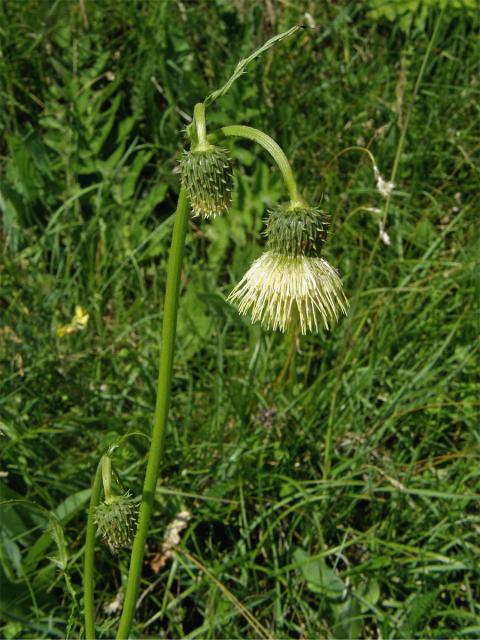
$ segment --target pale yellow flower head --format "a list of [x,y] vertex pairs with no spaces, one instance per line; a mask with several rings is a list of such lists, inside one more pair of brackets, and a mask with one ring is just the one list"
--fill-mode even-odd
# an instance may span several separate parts
[[285,332],[292,326],[298,324],[302,333],[317,331],[322,325],[328,330],[334,325],[341,313],[347,314],[348,303],[338,273],[325,259],[318,257],[296,256],[286,255],[273,251],[267,251],[254,262],[249,270],[228,297],[229,301],[235,304],[243,315],[251,314],[252,322],[259,321],[264,328]]

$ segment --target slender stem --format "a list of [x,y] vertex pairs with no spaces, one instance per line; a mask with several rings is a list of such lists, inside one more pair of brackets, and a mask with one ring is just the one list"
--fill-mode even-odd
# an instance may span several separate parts
[[[327,432],[326,437],[324,457],[323,476],[323,480],[327,481],[330,473],[333,441],[334,414],[334,410],[336,406],[336,401],[338,389],[338,383],[335,387],[331,403],[331,409],[327,426]],[[337,383],[338,381],[338,375],[337,377]]]
[[292,205],[305,205],[304,201],[299,192],[292,168],[285,154],[279,145],[269,136],[260,130],[250,127],[242,125],[232,125],[221,128],[220,131],[224,136],[242,137],[253,141],[259,144],[268,151],[278,165],[288,189]]
[[186,191],[182,186],[178,200],[168,265],[162,337],[154,423],[139,515],[139,521],[133,545],[124,605],[119,627],[117,638],[125,640],[128,638],[135,610],[143,563],[144,549],[151,517],[162,455],[169,408],[172,378],[173,358],[176,329],[181,271],[188,217],[188,205]]
[[95,640],[94,586],[94,559],[95,537],[95,523],[94,521],[95,509],[99,502],[101,493],[102,483],[102,467],[100,462],[97,467],[92,487],[87,523],[84,562],[84,574],[83,578],[84,600],[85,636],[87,640]]
[[273,384],[274,388],[280,385],[288,374],[291,382],[295,369],[295,358],[297,350],[297,341],[299,328],[297,323],[295,321],[289,330],[287,336],[290,342],[290,345],[287,357],[283,367],[280,373]]
[[198,146],[203,146],[207,145],[206,125],[205,112],[205,107],[204,103],[197,103],[194,108],[194,121],[197,138]]
[[102,480],[104,493],[105,497],[105,502],[110,503],[112,500],[112,491],[111,487],[112,475],[112,462],[110,456],[104,455],[101,459]]
[[351,151],[356,151],[361,152],[367,154],[371,162],[374,169],[377,167],[375,159],[373,155],[368,148],[359,146],[351,146],[343,149],[332,158],[325,167],[325,169],[329,168],[331,164],[341,156]]

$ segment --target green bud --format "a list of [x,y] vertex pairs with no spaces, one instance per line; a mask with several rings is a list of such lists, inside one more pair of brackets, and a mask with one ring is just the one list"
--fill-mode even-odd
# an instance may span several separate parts
[[213,217],[227,212],[231,202],[231,193],[233,185],[232,163],[227,150],[210,144],[206,144],[189,151],[184,152],[181,159],[182,181],[186,188],[188,197],[194,214],[205,218]]
[[95,522],[102,537],[109,545],[113,552],[122,547],[129,546],[133,541],[136,529],[138,509],[138,505],[128,493],[122,496],[113,496],[107,501],[96,507],[95,512]]
[[267,246],[269,250],[282,255],[294,257],[302,256],[309,257],[319,257],[322,249],[326,241],[329,222],[327,214],[316,208],[303,205],[281,204],[270,210],[266,225],[266,234],[268,239]]

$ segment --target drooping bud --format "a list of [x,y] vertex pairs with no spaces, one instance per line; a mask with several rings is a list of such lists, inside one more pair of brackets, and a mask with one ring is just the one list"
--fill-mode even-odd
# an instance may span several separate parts
[[182,173],[182,181],[186,188],[193,214],[206,218],[214,217],[227,212],[231,202],[231,193],[233,186],[232,162],[226,149],[206,143],[190,151],[184,151],[180,162]]
[[295,257],[301,256],[310,257],[319,257],[322,249],[326,241],[329,223],[329,216],[319,209],[305,205],[280,204],[270,210],[266,225],[267,246],[269,250],[283,255]]
[[95,508],[95,522],[102,537],[108,544],[113,552],[132,543],[135,535],[138,511],[138,503],[127,493],[121,496],[113,496]]

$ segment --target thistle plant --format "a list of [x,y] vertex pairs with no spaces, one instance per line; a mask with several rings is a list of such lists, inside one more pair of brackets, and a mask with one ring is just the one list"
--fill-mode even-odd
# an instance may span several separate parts
[[104,494],[104,502],[95,507],[95,523],[101,536],[113,552],[132,543],[135,531],[137,518],[138,505],[128,492],[117,495],[112,491],[112,461],[110,455],[107,454],[102,457],[101,462],[102,478]]
[[348,302],[343,291],[342,283],[336,271],[321,255],[321,250],[326,240],[328,227],[328,217],[320,210],[299,202],[275,207],[270,213],[266,223],[267,251],[255,261],[243,278],[227,298],[237,305],[241,314],[251,313],[252,321],[259,321],[267,329],[285,331],[299,323],[302,334],[318,330],[322,322],[327,330],[336,322],[341,312],[346,313]]
[[[133,542],[123,610],[117,636],[123,639],[129,636],[137,600],[147,536],[152,514],[169,410],[181,269],[190,207],[193,215],[206,219],[227,213],[230,204],[233,182],[232,161],[220,141],[230,137],[241,137],[259,144],[270,154],[280,170],[288,192],[289,200],[272,208],[266,220],[267,250],[252,266],[228,296],[228,300],[237,306],[241,314],[249,314],[253,322],[259,321],[264,328],[284,332],[291,328],[299,328],[302,333],[318,331],[322,326],[330,330],[342,313],[346,313],[348,304],[338,273],[322,255],[329,228],[329,216],[317,207],[308,203],[300,193],[290,163],[279,145],[267,134],[251,127],[240,125],[227,126],[212,134],[207,134],[206,109],[215,101],[222,97],[243,73],[250,62],[285,38],[299,31],[302,27],[297,26],[271,39],[246,59],[240,61],[228,82],[195,106],[192,123],[187,128],[190,148],[181,155],[180,164],[182,176],[168,265],[156,404],[146,471],[136,530]],[[85,628],[87,638],[95,638],[93,590],[94,586],[94,567],[95,525],[114,551],[131,543],[136,521],[136,504],[129,495],[114,495],[111,489],[111,454],[102,457],[93,483],[87,528],[84,580]],[[103,503],[99,504],[103,485],[105,497]]]

